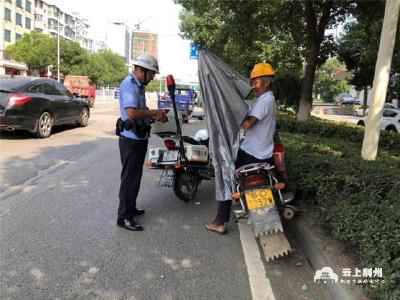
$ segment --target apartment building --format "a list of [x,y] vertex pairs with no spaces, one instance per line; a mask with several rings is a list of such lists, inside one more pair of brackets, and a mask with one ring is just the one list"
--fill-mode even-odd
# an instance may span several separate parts
[[126,63],[129,63],[129,54],[130,44],[129,46],[130,35],[128,26],[122,21],[115,21],[107,23],[106,33],[106,37],[105,42],[106,48],[124,57]]
[[49,1],[35,0],[34,13],[34,28],[36,31],[55,36],[59,35],[64,38],[69,40],[78,42],[82,48],[93,51],[93,41],[88,36],[89,25],[86,20],[80,17],[78,13],[68,13],[60,9],[58,6],[54,5]]
[[132,30],[131,47],[131,59],[134,60],[138,56],[142,54],[149,54],[153,56],[158,59],[158,36],[156,33],[152,33],[147,31],[137,30]]
[[5,59],[3,56],[4,49],[10,44],[14,43],[20,39],[24,33],[28,33],[33,30],[54,36],[61,35],[59,36],[69,40],[78,42],[81,47],[93,52],[93,41],[88,35],[89,24],[86,20],[80,17],[78,13],[68,13],[62,10],[57,6],[51,3],[51,0],[41,1],[43,0],[0,0],[0,75],[9,74],[17,74],[22,75],[26,74],[26,65]]
[[93,39],[93,52],[95,53],[99,51],[105,50],[107,49],[107,45],[106,45],[105,41],[100,40],[96,39]]
[[11,75],[25,75],[27,69],[25,64],[5,59],[3,55],[4,49],[10,44],[14,43],[21,38],[24,33],[29,32],[33,29],[33,20],[34,16],[33,9],[32,0],[0,0],[0,75],[10,74]]
[[33,29],[33,20],[34,16],[32,2],[34,0],[0,0],[1,13],[0,18],[1,33],[0,31],[1,37],[0,42],[3,50],[7,45],[14,43],[21,38],[24,33],[29,32]]

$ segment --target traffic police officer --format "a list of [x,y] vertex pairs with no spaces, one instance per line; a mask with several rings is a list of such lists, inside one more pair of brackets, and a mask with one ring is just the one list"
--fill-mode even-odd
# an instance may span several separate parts
[[150,125],[153,120],[164,122],[168,121],[166,114],[163,110],[149,110],[146,105],[145,92],[145,87],[154,77],[156,73],[159,73],[159,68],[157,60],[152,55],[141,55],[133,62],[134,67],[133,71],[122,82],[119,89],[120,119],[122,126],[119,136],[119,147],[122,166],[117,225],[126,229],[136,231],[140,231],[144,229],[132,219],[135,216],[144,214],[144,210],[136,209],[136,201],[140,186],[145,158],[150,134]]

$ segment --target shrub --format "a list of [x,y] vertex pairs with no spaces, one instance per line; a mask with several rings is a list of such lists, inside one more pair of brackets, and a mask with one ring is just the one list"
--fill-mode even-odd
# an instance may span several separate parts
[[[357,131],[323,125],[322,133],[317,131],[316,122],[308,122],[296,130],[303,131],[308,135],[281,133],[281,137],[287,148],[287,162],[289,173],[289,180],[296,191],[296,197],[316,205],[318,218],[334,237],[352,244],[357,250],[364,267],[379,267],[383,269],[385,283],[376,288],[366,285],[365,288],[372,294],[380,299],[400,299],[400,171],[400,156],[393,156],[393,152],[382,152],[376,161],[369,161],[361,160],[360,154],[361,145],[347,140],[357,138]],[[332,136],[339,134],[347,138],[321,138],[325,131]],[[287,122],[285,126],[291,126],[292,122]]]
[[[364,134],[364,128],[360,126],[342,124],[315,118],[311,118],[304,122],[298,122],[293,115],[279,114],[278,117],[277,128],[281,131],[285,131],[323,137],[330,137],[344,139],[348,141],[357,143],[362,145]],[[396,133],[391,133],[382,131],[380,135],[379,146],[393,151],[393,154],[400,155],[400,134]]]

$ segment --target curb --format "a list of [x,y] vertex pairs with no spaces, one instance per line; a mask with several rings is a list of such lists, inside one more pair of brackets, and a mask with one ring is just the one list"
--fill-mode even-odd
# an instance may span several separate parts
[[[285,222],[285,224],[290,230],[301,248],[304,252],[307,258],[310,262],[314,270],[319,270],[324,267],[329,266],[328,261],[312,236],[310,232],[307,227],[296,220],[291,220],[293,221]],[[329,294],[334,300],[354,300],[359,299],[353,292],[339,283],[327,283],[326,287]]]

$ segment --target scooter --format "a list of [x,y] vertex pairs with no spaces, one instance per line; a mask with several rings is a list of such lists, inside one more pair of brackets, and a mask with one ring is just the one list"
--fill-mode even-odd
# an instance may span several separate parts
[[197,192],[198,187],[202,180],[210,180],[214,178],[214,169],[209,154],[208,143],[208,139],[203,139],[197,140],[193,138],[182,135],[181,124],[177,111],[175,99],[175,83],[171,74],[167,78],[167,85],[173,107],[173,117],[170,112],[167,116],[175,118],[175,125],[174,130],[158,130],[157,134],[164,139],[165,148],[150,149],[149,154],[149,161],[145,164],[149,168],[162,169],[161,175],[159,181],[159,185],[165,187],[172,187],[177,197],[181,200],[187,202],[194,198]]

